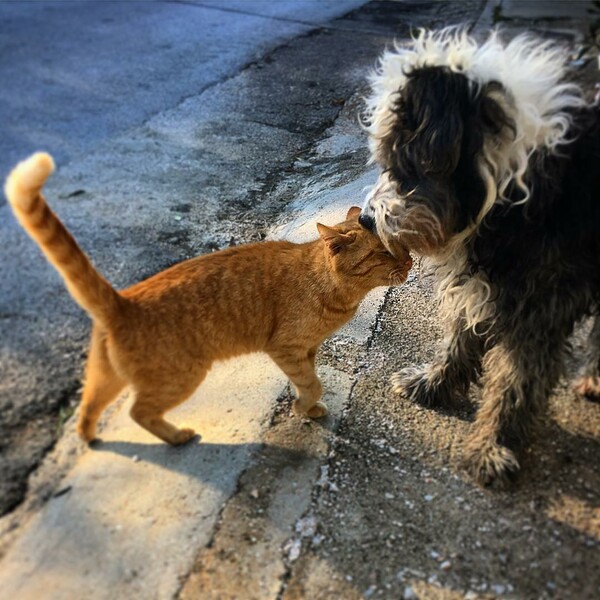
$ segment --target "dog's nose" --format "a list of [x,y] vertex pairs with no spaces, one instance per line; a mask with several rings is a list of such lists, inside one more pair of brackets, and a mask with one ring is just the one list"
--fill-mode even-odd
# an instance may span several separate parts
[[358,221],[361,226],[366,229],[370,231],[373,231],[375,227],[375,222],[372,216],[362,213],[359,217]]

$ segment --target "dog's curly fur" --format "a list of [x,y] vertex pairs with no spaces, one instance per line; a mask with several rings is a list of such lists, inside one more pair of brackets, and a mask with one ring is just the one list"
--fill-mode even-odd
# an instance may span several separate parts
[[[482,485],[518,472],[517,448],[527,442],[532,429],[544,412],[548,397],[561,375],[568,337],[578,319],[599,313],[600,293],[600,110],[586,103],[578,86],[565,81],[567,52],[558,45],[522,35],[505,44],[496,32],[480,44],[460,29],[423,31],[408,44],[385,51],[371,80],[372,95],[368,98],[365,119],[373,159],[381,166],[380,178],[366,199],[360,222],[375,227],[389,249],[405,245],[422,254],[435,273],[442,314],[449,330],[445,351],[436,364],[403,370],[392,377],[395,390],[422,404],[448,404],[481,377],[484,395],[474,427],[464,446],[465,462]],[[600,317],[590,335],[589,356],[577,391],[589,395],[600,395]]]

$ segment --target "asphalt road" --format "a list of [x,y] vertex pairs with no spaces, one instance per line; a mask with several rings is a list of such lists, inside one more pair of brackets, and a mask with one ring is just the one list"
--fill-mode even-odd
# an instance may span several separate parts
[[[161,445],[130,421],[126,395],[102,421],[100,446],[89,450],[75,437],[71,413],[76,407],[89,323],[30,240],[18,229],[5,205],[0,208],[0,510],[0,589],[10,598],[352,599],[357,598],[595,598],[600,592],[600,464],[600,412],[597,406],[574,399],[565,381],[555,396],[546,434],[530,449],[522,478],[511,491],[481,491],[459,469],[460,445],[473,417],[473,404],[455,413],[437,413],[407,404],[390,393],[389,374],[402,366],[431,359],[441,333],[428,279],[416,268],[405,286],[372,294],[355,320],[325,344],[317,360],[332,414],[323,424],[290,417],[290,392],[285,379],[264,357],[254,356],[218,366],[195,396],[172,414],[176,422],[191,422],[203,438],[180,450]],[[36,149],[53,153],[59,168],[48,187],[48,200],[111,282],[121,288],[188,256],[266,237],[304,239],[314,235],[314,221],[335,222],[350,204],[358,204],[375,176],[357,118],[369,68],[390,38],[408,36],[411,27],[467,23],[481,34],[502,16],[508,36],[526,28],[576,41],[587,12],[558,4],[540,20],[539,3],[503,2],[503,13],[484,0],[459,2],[219,1],[194,2],[76,2],[0,3],[0,75],[0,113],[6,134],[0,138],[1,172]]]
[[0,73],[5,84],[0,91],[0,114],[3,120],[3,134],[0,140],[0,172],[5,173],[14,163],[41,146],[51,149],[59,165],[64,165],[91,150],[99,143],[143,123],[156,114],[178,105],[187,97],[196,96],[232,76],[279,45],[363,4],[364,0],[273,2],[256,0],[226,1],[170,2],[3,2],[0,8]]

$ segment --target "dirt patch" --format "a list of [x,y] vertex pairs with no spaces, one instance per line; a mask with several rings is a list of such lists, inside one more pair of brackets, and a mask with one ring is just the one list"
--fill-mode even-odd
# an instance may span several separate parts
[[[600,412],[597,406],[575,398],[565,385],[552,399],[550,418],[539,439],[528,450],[519,482],[509,491],[485,491],[474,485],[460,470],[460,446],[469,429],[474,409],[468,405],[457,412],[440,413],[421,408],[394,395],[387,382],[392,372],[408,364],[423,362],[431,358],[431,326],[436,314],[430,298],[414,284],[393,291],[384,310],[381,333],[375,338],[369,363],[355,389],[335,443],[329,467],[334,488],[318,493],[315,512],[323,543],[317,548],[311,548],[302,562],[326,564],[338,583],[330,594],[324,592],[312,597],[333,598],[350,585],[359,596],[388,598],[411,597],[433,598],[510,596],[521,598],[592,598],[600,592],[600,577],[595,566],[600,560],[600,467],[597,460],[600,449]],[[295,588],[305,585],[309,568],[298,565],[289,584],[291,599]]]

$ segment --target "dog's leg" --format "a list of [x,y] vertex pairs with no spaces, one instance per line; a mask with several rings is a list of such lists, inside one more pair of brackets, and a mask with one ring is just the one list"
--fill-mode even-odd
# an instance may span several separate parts
[[464,445],[465,466],[481,485],[488,485],[497,480],[502,482],[515,477],[520,467],[515,451],[527,443],[534,429],[545,412],[549,396],[561,375],[564,343],[566,336],[554,335],[540,324],[538,334],[523,332],[509,340],[504,340],[489,350],[485,357],[482,400],[472,431]]
[[455,325],[447,343],[443,357],[437,362],[419,367],[410,367],[402,370],[392,375],[391,380],[395,392],[403,395],[413,401],[426,406],[443,406],[450,405],[457,396],[466,396],[471,383],[477,380],[481,372],[481,362],[484,351],[485,341],[485,336],[474,333],[472,329],[465,329],[462,321],[458,321]]
[[578,379],[576,381],[573,388],[576,393],[581,396],[594,401],[600,401],[600,316],[597,316],[587,342],[586,357]]

